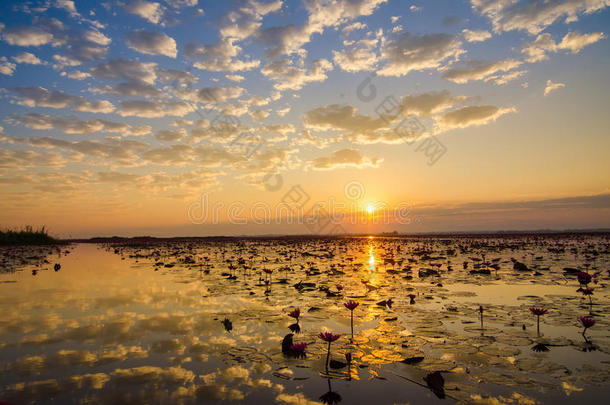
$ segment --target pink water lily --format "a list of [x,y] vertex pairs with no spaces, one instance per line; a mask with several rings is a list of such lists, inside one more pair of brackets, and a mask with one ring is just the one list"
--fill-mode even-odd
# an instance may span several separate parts
[[326,331],[327,332],[322,332],[317,336],[324,341],[328,342],[327,356],[326,361],[326,368],[327,370],[329,366],[330,356],[330,351],[331,343],[336,340],[340,338],[341,335]]
[[351,332],[352,338],[353,340],[354,331],[353,324],[354,310],[359,306],[359,302],[358,302],[351,300],[346,302],[345,301],[344,305],[346,308],[350,310],[351,316]]

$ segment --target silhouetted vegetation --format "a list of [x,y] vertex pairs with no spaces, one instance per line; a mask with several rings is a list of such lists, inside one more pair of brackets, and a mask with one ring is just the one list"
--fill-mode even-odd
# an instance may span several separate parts
[[35,229],[31,226],[27,226],[21,229],[10,229],[0,230],[0,245],[36,245],[55,244],[60,242],[48,234],[48,230],[44,226],[38,229]]

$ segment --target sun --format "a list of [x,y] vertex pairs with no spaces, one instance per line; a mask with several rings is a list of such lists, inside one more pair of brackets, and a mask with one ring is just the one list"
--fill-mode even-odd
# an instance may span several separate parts
[[366,209],[367,213],[372,214],[375,212],[375,208],[373,204],[368,204],[366,207]]

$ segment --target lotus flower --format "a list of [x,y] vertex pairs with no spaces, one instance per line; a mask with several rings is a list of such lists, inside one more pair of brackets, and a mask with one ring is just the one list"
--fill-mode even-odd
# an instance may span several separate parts
[[351,311],[352,311],[359,306],[359,302],[353,301],[348,301],[344,303],[344,306],[350,310]]
[[592,317],[586,316],[580,316],[579,319],[584,328],[583,333],[582,331],[583,338],[585,335],[585,333],[587,329],[595,325],[596,321]]
[[303,343],[295,343],[290,346],[290,350],[292,354],[296,357],[305,357],[306,355],[305,351],[307,346],[307,343],[301,342]]
[[301,309],[297,308],[292,311],[288,313],[289,316],[295,318],[298,324],[300,315],[300,310]]
[[327,332],[322,332],[317,336],[324,341],[328,342],[327,356],[326,361],[326,368],[327,370],[329,366],[330,356],[330,351],[331,343],[336,340],[340,338],[341,335],[326,331]]
[[532,307],[529,308],[529,309],[532,313],[533,314],[537,316],[537,331],[538,335],[540,334],[539,329],[539,324],[540,316],[545,314],[549,312],[548,311],[547,309]]
[[351,330],[352,340],[353,338],[353,333],[354,335],[353,328],[353,311],[359,306],[359,302],[358,302],[351,300],[344,303],[344,306],[350,310],[351,316]]

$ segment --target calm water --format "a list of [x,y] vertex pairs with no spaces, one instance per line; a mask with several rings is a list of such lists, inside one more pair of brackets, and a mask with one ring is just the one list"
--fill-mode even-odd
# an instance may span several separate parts
[[[86,404],[249,403],[307,404],[322,403],[438,403],[460,401],[467,403],[604,403],[610,394],[609,265],[609,238],[601,237],[481,239],[399,239],[365,238],[284,241],[264,240],[154,243],[131,245],[78,244],[56,249],[3,250],[5,273],[0,273],[0,399],[13,403]],[[288,312],[300,308],[299,333],[294,333],[293,342],[308,343],[305,357],[282,353],[282,339],[296,327]],[[576,268],[593,275],[591,301],[580,293],[578,279],[564,268]],[[327,344],[317,336],[324,328],[342,336],[331,344],[331,367],[326,367]],[[350,299],[360,303],[354,311],[354,339],[351,338],[350,311],[342,304]],[[590,315],[596,322],[583,336],[579,316]],[[540,319],[540,335],[531,306],[549,310]],[[444,383],[427,383],[423,378],[438,370]],[[511,258],[525,264],[529,270],[515,271]],[[472,270],[490,270],[490,274],[471,274]],[[483,328],[480,319],[479,306],[483,306]],[[347,352],[353,359],[345,366]]]

